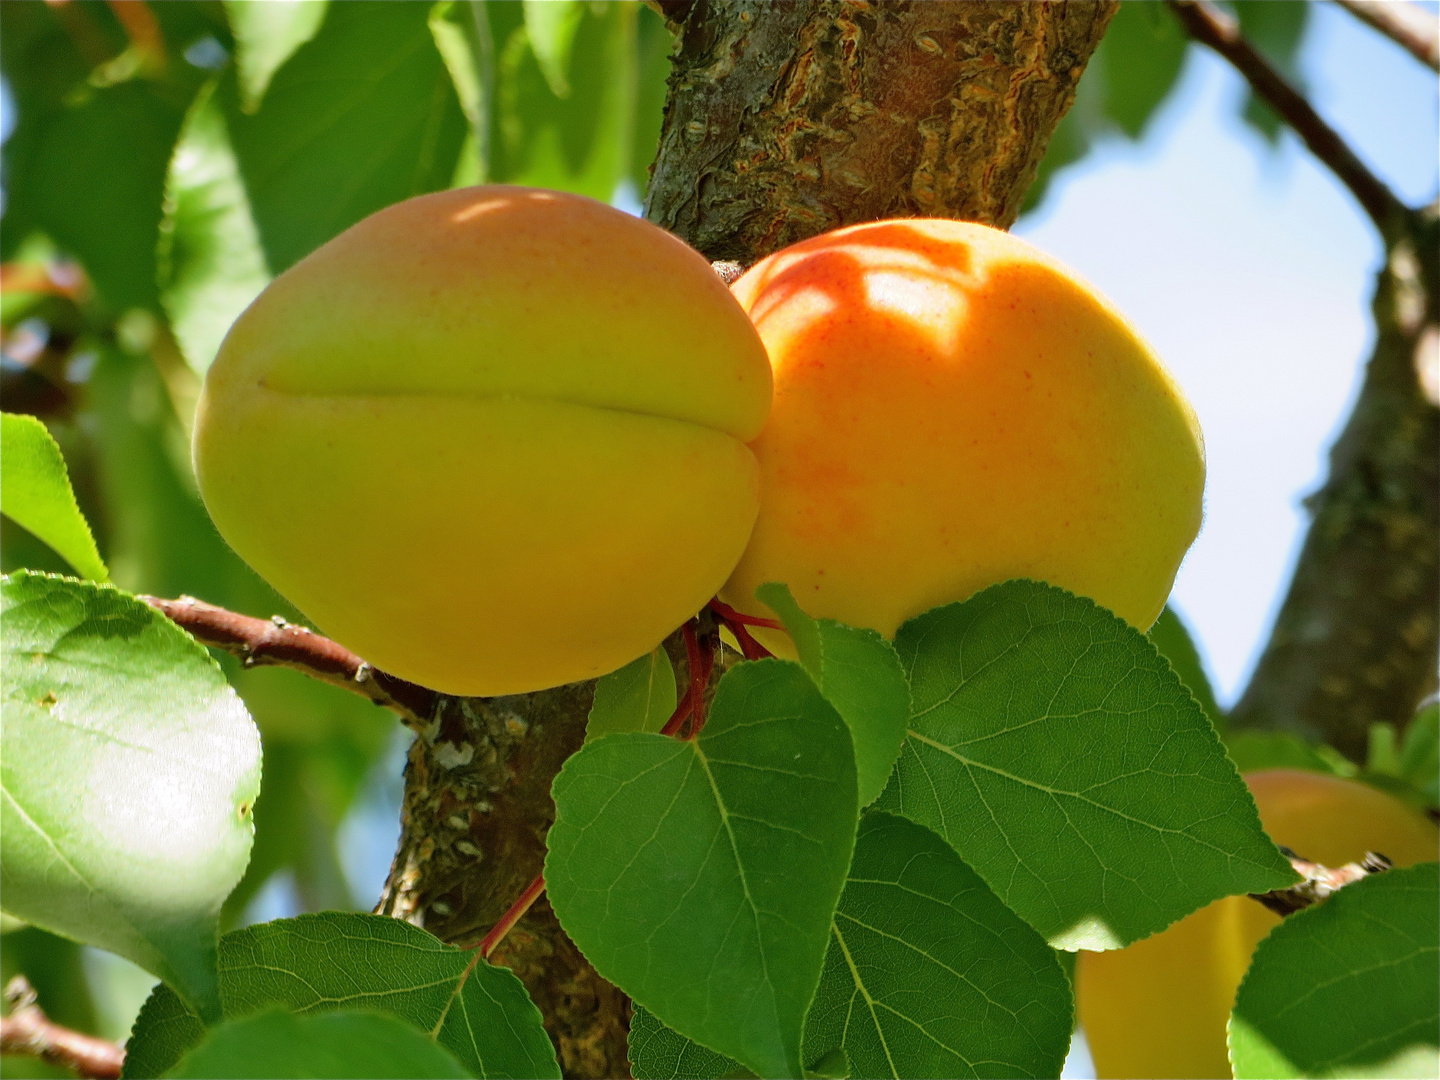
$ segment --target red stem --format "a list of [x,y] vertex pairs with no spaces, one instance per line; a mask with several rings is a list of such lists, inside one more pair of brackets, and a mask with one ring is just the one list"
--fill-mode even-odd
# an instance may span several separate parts
[[545,890],[544,874],[536,876],[482,941],[479,946],[479,954],[488,961],[491,955],[507,934],[526,913]]
[[733,631],[736,625],[745,626],[758,626],[776,630],[785,630],[783,624],[778,620],[749,615],[738,611],[717,598],[710,601],[709,606],[721,619],[729,625]]

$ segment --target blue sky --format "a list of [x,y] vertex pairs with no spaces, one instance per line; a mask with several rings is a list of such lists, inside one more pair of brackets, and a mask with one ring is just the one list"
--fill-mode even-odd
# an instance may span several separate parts
[[[1243,84],[1231,68],[1209,51],[1192,46],[1178,88],[1138,145],[1116,140],[1058,177],[1046,202],[1013,230],[1074,266],[1127,312],[1169,365],[1197,409],[1206,437],[1208,466],[1205,525],[1181,570],[1172,599],[1200,641],[1223,705],[1231,703],[1242,687],[1282,596],[1306,521],[1299,501],[1323,481],[1328,447],[1347,413],[1373,336],[1367,307],[1382,251],[1373,229],[1351,197],[1288,132],[1274,151],[1237,119]],[[1404,200],[1414,203],[1435,197],[1440,146],[1436,76],[1333,4],[1314,4],[1301,62],[1315,106]]]

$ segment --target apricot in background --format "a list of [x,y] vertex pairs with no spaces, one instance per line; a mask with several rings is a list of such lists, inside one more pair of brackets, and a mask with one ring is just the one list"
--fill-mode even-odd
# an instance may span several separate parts
[[1092,598],[1144,631],[1162,611],[1180,562],[1200,526],[1204,477],[1203,443],[1195,415],[1160,361],[1116,308],[1067,268],[1016,237],[981,225],[943,220],[895,220],[844,228],[797,244],[760,261],[732,286],[764,340],[774,372],[775,394],[769,422],[752,446],[762,473],[762,505],[753,536],[722,596],[740,610],[764,615],[753,589],[768,581],[785,582],[807,614],[876,629],[889,638],[907,618],[1013,577],[1043,580]]
[[746,543],[758,504],[758,468],[749,448],[768,414],[772,382],[763,347],[741,308],[701,256],[657,227],[587,198],[494,185],[425,195],[382,210],[346,231],[276,278],[231,329],[205,381],[195,428],[194,455],[202,496],[221,534],[256,570],[328,634],[386,671],[449,693],[491,695],[530,691],[603,674],[647,651],[707,602],[730,573]]
[[[1158,934],[1118,951],[1079,954],[1076,971],[1077,1011],[1099,1078],[1211,1078],[1231,1076],[1225,1031],[1235,996],[1256,947],[1281,918],[1247,896],[1231,896],[1217,900]],[[1245,776],[1269,836],[1305,859],[1335,868],[1362,858],[1368,850],[1382,853],[1400,867],[1436,859],[1440,836],[1435,825],[1396,798],[1360,782],[1299,770],[1273,769]]]

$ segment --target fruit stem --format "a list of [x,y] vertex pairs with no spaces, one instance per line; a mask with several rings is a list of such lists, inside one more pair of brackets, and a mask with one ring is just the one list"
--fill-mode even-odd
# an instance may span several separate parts
[[709,606],[733,631],[737,625],[744,626],[758,626],[776,630],[785,630],[783,624],[778,620],[749,615],[738,611],[729,605],[716,598],[710,601]]

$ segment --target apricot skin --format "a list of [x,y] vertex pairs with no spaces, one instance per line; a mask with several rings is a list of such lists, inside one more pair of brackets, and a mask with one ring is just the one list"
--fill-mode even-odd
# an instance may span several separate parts
[[[1077,1010],[1100,1078],[1211,1078],[1231,1076],[1226,1043],[1226,1026],[1235,995],[1257,945],[1281,919],[1248,897],[1232,896],[1214,902],[1154,936],[1117,951],[1079,954],[1076,972]],[[1383,853],[1401,867],[1436,859],[1440,836],[1435,826],[1395,798],[1359,782],[1299,770],[1274,769],[1245,776],[1269,836],[1309,860],[1333,867],[1361,859],[1367,850]]]
[[278,277],[234,324],[207,376],[197,415],[193,451],[202,494],[220,533],[255,569],[327,633],[386,671],[452,694],[491,695],[531,691],[604,674],[652,648],[714,595],[743,551],[758,504],[758,468],[745,443],[757,435],[768,412],[772,382],[763,347],[744,314],[702,257],[662,230],[589,199],[498,185],[450,191],[408,200],[365,219]]
[[762,472],[762,505],[751,542],[722,596],[740,610],[765,615],[753,589],[768,581],[786,582],[806,613],[893,634],[907,618],[1012,577],[1041,579],[1093,598],[1143,631],[1157,618],[1200,522],[1205,460],[1198,423],[1174,381],[1124,317],[1072,272],[1016,237],[981,225],[941,220],[901,220],[849,227],[797,244],[762,260],[731,287],[767,344],[776,390],[769,423],[752,445]]

